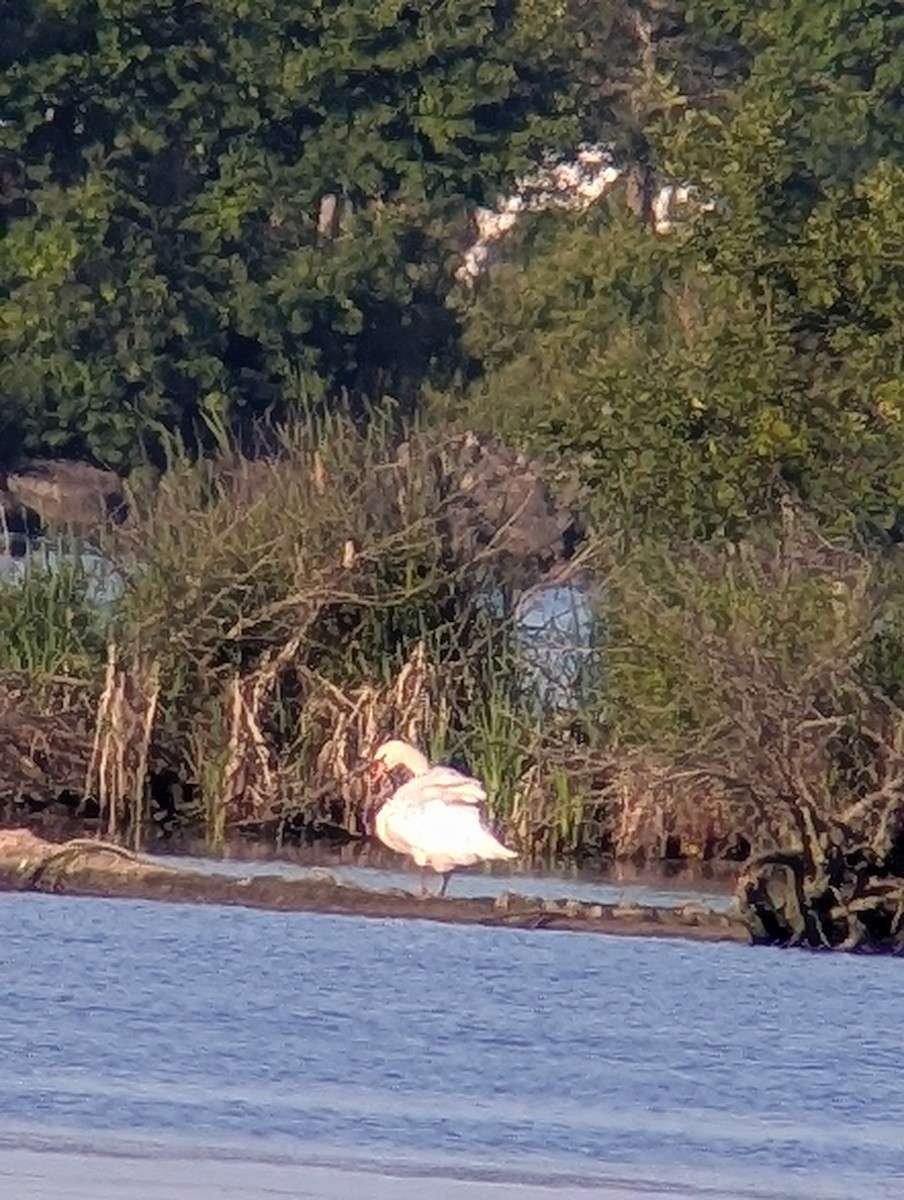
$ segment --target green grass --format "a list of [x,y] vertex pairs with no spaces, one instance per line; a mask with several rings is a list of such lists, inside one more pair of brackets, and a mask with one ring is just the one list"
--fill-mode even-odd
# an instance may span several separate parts
[[0,671],[25,675],[38,682],[61,678],[90,681],[103,671],[109,616],[92,597],[93,581],[80,556],[77,545],[72,544],[52,555],[37,550],[25,560],[20,579],[0,582]]

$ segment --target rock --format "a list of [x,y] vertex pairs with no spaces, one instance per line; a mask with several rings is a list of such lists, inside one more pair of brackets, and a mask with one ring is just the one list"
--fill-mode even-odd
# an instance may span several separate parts
[[[432,457],[448,502],[443,522],[454,552],[461,558],[471,558],[488,547],[519,564],[545,571],[571,558],[585,533],[575,510],[557,500],[541,472],[540,465],[498,439],[469,432],[451,437]],[[407,442],[400,447],[396,461],[404,467],[413,449]]]
[[35,459],[24,462],[14,471],[7,472],[5,492],[0,493],[0,504],[9,505],[14,518],[59,528],[92,528],[111,520],[121,522],[127,514],[122,480],[116,473],[91,466],[83,462]]

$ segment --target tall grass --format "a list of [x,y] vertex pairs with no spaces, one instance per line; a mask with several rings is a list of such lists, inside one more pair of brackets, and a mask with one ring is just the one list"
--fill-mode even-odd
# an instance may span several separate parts
[[[244,800],[219,794],[230,776],[244,781],[262,821],[292,808],[354,827],[358,771],[379,738],[407,732],[438,757],[455,757],[488,782],[496,820],[508,825],[519,789],[549,734],[543,709],[524,686],[524,655],[515,635],[515,613],[488,602],[491,595],[515,595],[526,574],[508,555],[499,531],[459,492],[447,465],[448,433],[410,430],[404,443],[386,422],[363,427],[334,412],[277,432],[269,456],[254,460],[228,451],[198,463],[176,454],[158,486],[132,496],[133,521],[114,533],[108,548],[128,582],[116,618],[126,645],[160,662],[163,685],[158,735],[205,793],[208,838],[219,841]],[[223,697],[238,678],[250,697],[243,732],[227,750]]]
[[623,546],[617,536],[600,540],[593,559],[595,630],[581,645],[540,657],[518,621],[518,600],[537,579],[506,551],[502,516],[496,527],[456,485],[446,430],[410,430],[404,441],[387,422],[364,426],[333,412],[272,432],[267,457],[248,458],[223,445],[217,456],[194,461],[176,447],[159,483],[134,483],[129,522],[111,531],[103,547],[124,582],[121,595],[102,605],[79,553],[30,561],[20,582],[0,586],[0,671],[21,676],[38,697],[64,678],[86,693],[99,692],[107,639],[114,636],[124,662],[157,663],[161,685],[153,742],[158,754],[201,794],[189,818],[201,820],[211,845],[250,824],[279,836],[289,818],[360,831],[364,760],[380,739],[396,734],[416,740],[435,759],[455,762],[486,781],[492,821],[528,855],[548,861],[601,850],[628,805],[649,816],[619,825],[634,832],[627,853],[661,844],[661,804],[613,786],[623,759],[662,761],[699,762],[704,749],[722,773],[755,773],[766,734],[843,707],[852,682],[900,664],[900,622],[876,629],[873,561],[854,547],[826,543],[813,531],[761,530],[746,543]]
[[23,560],[18,577],[0,581],[0,672],[24,674],[36,687],[61,679],[87,683],[96,680],[102,671],[109,615],[95,597],[96,585],[76,542],[69,542],[52,553],[39,549]]

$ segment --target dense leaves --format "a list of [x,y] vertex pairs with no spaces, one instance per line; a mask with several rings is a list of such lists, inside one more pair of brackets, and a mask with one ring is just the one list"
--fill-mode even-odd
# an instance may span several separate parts
[[849,511],[864,529],[894,531],[904,500],[904,358],[901,335],[904,319],[904,163],[901,158],[901,18],[893,6],[859,1],[753,6],[712,1],[691,13],[703,39],[734,41],[737,52],[710,103],[689,92],[667,114],[660,104],[643,123],[649,155],[662,176],[692,181],[697,192],[678,228],[663,237],[643,230],[627,217],[620,196],[589,218],[538,219],[466,308],[466,342],[483,371],[469,395],[469,413],[556,454],[588,483],[598,511],[615,514],[630,525],[685,536],[740,532],[791,488],[833,522]]
[[[20,450],[81,454],[127,466],[177,434],[240,432],[253,419],[331,402],[338,394],[397,397],[408,411],[440,409],[552,455],[583,483],[592,508],[638,530],[682,537],[740,534],[791,489],[831,521],[898,535],[904,498],[904,317],[901,15],[879,0],[799,0],[756,6],[736,0],[462,0],[455,4],[225,0],[216,6],[182,0],[26,0],[0,4],[0,430],[5,458]],[[453,281],[474,204],[491,203],[546,151],[568,152],[579,136],[611,144],[626,182],[588,212],[524,216],[489,275],[470,289]],[[655,233],[650,217],[653,186],[668,179],[692,184],[693,198],[670,233]]]
[[217,5],[169,0],[33,0],[3,15],[4,72],[0,80],[0,221],[0,401],[7,444],[21,440],[25,448],[89,454],[116,464],[134,462],[139,439],[159,440],[160,429],[223,428],[246,413],[279,412],[345,388],[411,393],[426,376],[450,371],[455,327],[443,309],[449,255],[466,219],[465,200],[484,198],[565,132],[556,4],[463,0],[453,6],[380,0],[376,3],[225,0]]

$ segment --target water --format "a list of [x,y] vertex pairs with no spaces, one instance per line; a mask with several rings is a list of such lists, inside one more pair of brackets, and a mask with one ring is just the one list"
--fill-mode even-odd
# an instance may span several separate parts
[[524,681],[545,706],[562,708],[571,707],[580,696],[582,678],[590,665],[594,645],[595,623],[591,601],[587,592],[578,585],[535,587],[519,597],[515,607],[515,616],[523,662]]
[[125,580],[114,564],[86,539],[76,537],[56,536],[28,539],[6,534],[0,527],[0,586],[12,586],[23,583],[31,571],[51,573],[60,569],[71,570],[76,567],[83,573],[86,599],[104,612],[124,594]]
[[276,1197],[472,1200],[588,1200],[592,1196],[878,1200],[904,1195],[904,1090],[900,1083],[904,966],[899,960],[822,956],[730,946],[104,900],[11,894],[0,898],[0,1194],[12,1200],[265,1200]]
[[[698,879],[693,886],[678,886],[658,870],[623,871],[625,879],[610,879],[597,870],[539,872],[515,863],[455,872],[447,889],[450,898],[493,898],[507,892],[545,899],[573,898],[583,902],[616,905],[622,903],[653,907],[676,908],[690,903],[703,904],[719,912],[727,912],[733,905],[733,887],[726,877],[718,891],[716,881],[708,881],[705,889]],[[297,855],[298,861],[273,857],[249,858],[240,852],[248,848],[238,846],[239,856],[232,858],[184,854],[146,855],[153,863],[193,871],[242,877],[279,876],[288,879],[302,879],[325,875],[342,884],[374,890],[396,889],[419,894],[421,883],[420,872],[399,864],[399,855],[379,855],[392,866],[365,865],[322,850]],[[437,891],[440,877],[427,871],[427,887]],[[377,857],[368,846],[369,857]]]

